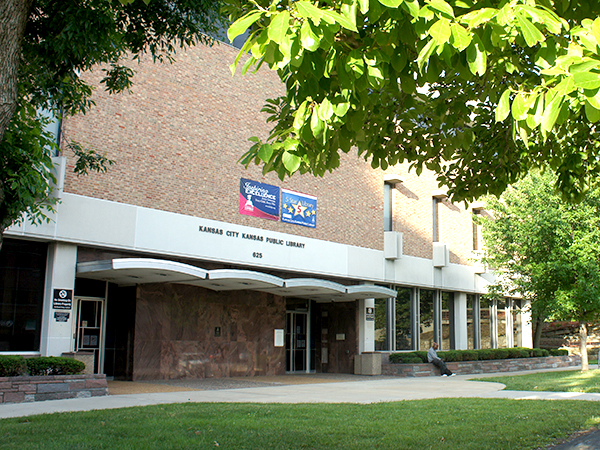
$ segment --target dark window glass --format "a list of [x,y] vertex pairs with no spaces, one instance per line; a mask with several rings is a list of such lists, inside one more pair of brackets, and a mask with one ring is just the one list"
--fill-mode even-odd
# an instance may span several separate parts
[[47,244],[28,241],[5,239],[0,252],[0,351],[39,351],[44,287],[47,253]]

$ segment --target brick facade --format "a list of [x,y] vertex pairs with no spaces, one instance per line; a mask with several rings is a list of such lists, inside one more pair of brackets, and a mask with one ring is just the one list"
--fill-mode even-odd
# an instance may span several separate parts
[[[145,62],[130,65],[136,71],[133,92],[110,96],[99,88],[94,95],[95,107],[86,115],[68,119],[63,128],[63,151],[69,157],[65,188],[67,192],[172,212],[379,250],[383,250],[383,171],[372,169],[369,163],[355,154],[341,154],[341,167],[321,178],[310,175],[296,175],[281,182],[273,172],[263,177],[260,167],[252,165],[247,170],[237,161],[249,147],[248,137],[254,136],[267,137],[270,126],[265,123],[266,115],[259,112],[266,98],[275,97],[284,92],[275,73],[266,69],[257,74],[231,75],[229,65],[235,57],[237,49],[222,44],[212,47],[200,46],[178,53],[175,64]],[[437,185],[433,174],[425,172],[419,177],[407,171],[407,164],[386,171],[402,173],[406,180],[394,189],[395,218],[394,229],[404,233],[404,254],[431,259],[431,196]],[[318,223],[316,229],[307,228],[240,215],[238,211],[239,182],[242,177],[316,196],[318,200]],[[470,215],[461,207],[445,202],[440,211],[441,236],[450,246],[450,262],[468,264],[472,242]],[[117,162],[106,173],[78,177],[73,174],[74,159],[65,144],[74,141],[95,149]],[[84,75],[96,85],[103,75],[100,69]]]

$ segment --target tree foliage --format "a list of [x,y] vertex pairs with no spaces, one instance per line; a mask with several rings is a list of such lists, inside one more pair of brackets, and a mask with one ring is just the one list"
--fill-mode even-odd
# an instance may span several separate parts
[[230,40],[249,29],[250,35],[233,67],[237,67],[243,53],[250,55],[241,70],[245,72],[265,64],[277,72],[288,90],[284,96],[269,101],[264,107],[275,127],[265,143],[257,139],[241,162],[262,164],[264,172],[276,171],[281,178],[298,171],[320,175],[339,166],[339,151],[349,152],[353,146],[375,167],[385,168],[407,160],[418,173],[425,167],[436,172],[454,200],[471,200],[488,193],[498,195],[532,168],[548,164],[558,175],[556,184],[567,199],[580,199],[600,172],[597,122],[600,117],[600,3],[577,0],[227,0],[228,11],[234,22],[229,29]]
[[493,196],[486,198],[486,206],[492,217],[478,216],[483,223],[483,234],[486,251],[486,263],[499,272],[498,290],[531,300],[533,316],[543,319],[579,321],[584,324],[597,321],[600,314],[600,188],[593,188],[579,204],[565,203],[553,188],[556,182],[556,175],[550,171],[534,171],[513,186],[509,187],[499,199]]
[[[7,0],[0,9],[0,68],[0,147],[2,152],[0,170],[0,237],[5,228],[22,218],[22,213],[28,214],[34,222],[44,219],[53,201],[49,195],[53,180],[51,156],[58,146],[44,130],[47,121],[39,112],[43,111],[58,118],[88,111],[93,105],[91,98],[93,88],[79,74],[101,65],[104,72],[103,85],[111,94],[131,89],[134,72],[126,62],[146,58],[171,60],[178,49],[200,42],[211,43],[221,25],[220,2],[211,0],[59,0]],[[109,161],[100,154],[75,143],[68,144],[78,158],[76,168],[80,174],[90,170],[104,170]],[[24,24],[23,32],[17,34],[15,22]]]

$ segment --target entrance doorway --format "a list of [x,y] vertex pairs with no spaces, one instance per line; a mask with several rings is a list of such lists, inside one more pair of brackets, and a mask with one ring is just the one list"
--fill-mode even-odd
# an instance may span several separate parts
[[309,343],[309,319],[308,312],[288,311],[286,315],[286,372],[310,372],[310,355],[308,347]]
[[105,317],[104,298],[76,297],[76,319],[74,337],[75,338],[74,347],[74,352],[92,352],[94,356],[94,373],[103,373],[104,359],[104,339]]

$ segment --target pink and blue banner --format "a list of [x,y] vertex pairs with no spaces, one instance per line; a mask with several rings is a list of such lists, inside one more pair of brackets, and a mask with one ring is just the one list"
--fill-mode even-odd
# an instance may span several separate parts
[[276,221],[279,220],[280,188],[278,187],[242,178],[241,177],[240,184],[239,209],[240,214],[252,216]]
[[316,228],[317,210],[317,199],[316,197],[284,189],[282,189],[282,198],[281,221],[284,222],[314,228]]

